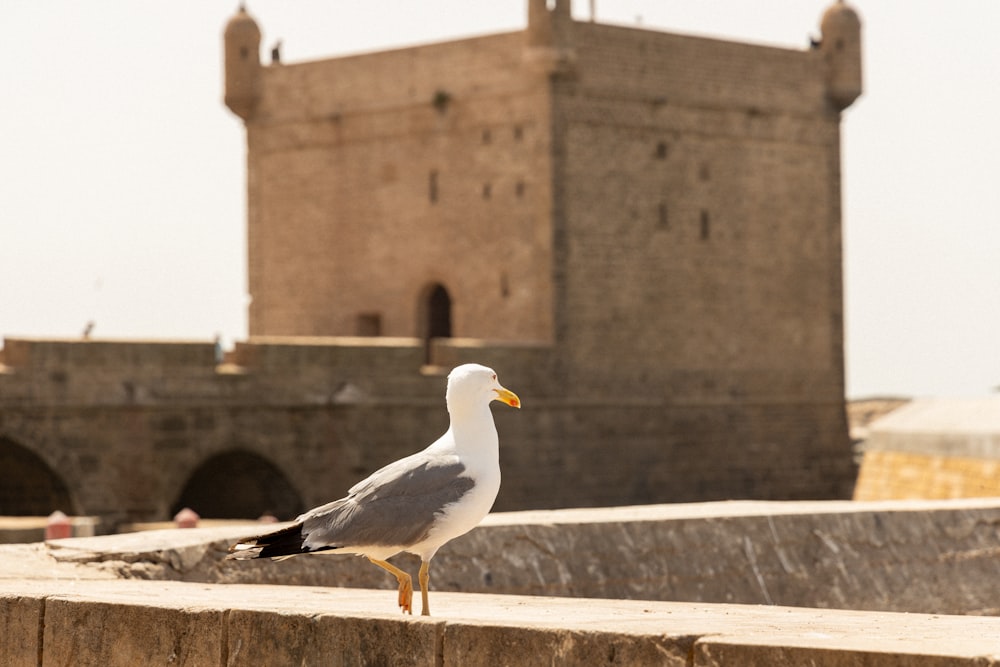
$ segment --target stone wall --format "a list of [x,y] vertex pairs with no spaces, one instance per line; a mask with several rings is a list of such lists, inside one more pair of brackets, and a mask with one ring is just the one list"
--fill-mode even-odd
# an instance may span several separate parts
[[[562,183],[560,210],[559,339],[578,374],[589,382],[616,382],[633,393],[644,388],[658,390],[682,373],[696,378],[715,401],[737,396],[761,400],[783,393],[790,382],[808,399],[839,402],[843,396],[839,184],[839,117],[825,106],[818,54],[588,24],[576,24],[576,65],[553,89],[555,124],[559,146],[556,179]],[[767,380],[754,384],[752,375],[763,374]]]
[[909,498],[943,498],[992,497],[1000,494],[1000,397],[960,398],[917,399],[906,402],[872,422],[864,432],[863,453],[855,495],[855,499],[866,500]]
[[[749,501],[495,513],[469,533],[446,544],[433,559],[432,590],[517,595],[750,604],[922,613],[1000,615],[1000,592],[984,583],[1000,575],[1000,502],[993,499],[949,501],[834,502],[769,502]],[[223,561],[228,545],[270,527],[254,525],[188,530],[171,530],[49,542],[49,559],[129,578],[166,579],[213,583],[255,583],[394,589],[395,579],[362,558],[346,555],[317,555],[283,560]],[[420,560],[404,553],[392,559],[397,565],[415,574]]]
[[996,667],[1000,662],[1000,619],[731,605],[697,605],[678,603],[532,598],[442,593],[437,596],[437,613],[430,618],[401,616],[384,610],[386,592],[129,581],[19,582],[0,588],[0,663],[16,667],[44,664],[88,664],[129,667],[139,664],[184,664],[225,667],[241,664],[296,665],[412,665],[422,667],[484,667],[526,665],[604,665],[630,667],[775,667],[863,665],[867,667]]
[[[803,498],[844,497],[851,480],[847,444],[838,456],[822,447],[837,435],[828,416],[834,409],[792,401],[758,405],[733,400],[718,406],[694,397],[622,396],[597,400],[583,391],[544,346],[460,340],[439,341],[433,352],[447,367],[424,367],[424,346],[416,339],[263,339],[238,344],[226,363],[216,365],[212,343],[139,343],[8,340],[0,382],[0,444],[32,452],[67,490],[73,506],[31,511],[42,515],[54,509],[103,517],[107,531],[121,522],[167,519],[185,503],[185,489],[200,473],[213,472],[210,488],[219,502],[194,510],[213,518],[235,498],[243,500],[240,516],[252,518],[267,510],[289,519],[298,511],[339,497],[349,486],[386,463],[426,446],[448,427],[443,397],[447,368],[474,360],[495,366],[504,384],[522,396],[524,409],[495,408],[504,478],[496,510],[630,504],[733,498]],[[18,485],[35,483],[15,473],[6,481],[16,500]],[[0,513],[19,514],[26,510],[3,508]],[[267,496],[276,487],[287,491]]]

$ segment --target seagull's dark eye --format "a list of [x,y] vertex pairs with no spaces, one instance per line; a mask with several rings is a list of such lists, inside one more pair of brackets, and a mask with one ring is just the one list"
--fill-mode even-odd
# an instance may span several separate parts
[[492,374],[492,378],[495,382],[497,379],[497,378],[496,374]]

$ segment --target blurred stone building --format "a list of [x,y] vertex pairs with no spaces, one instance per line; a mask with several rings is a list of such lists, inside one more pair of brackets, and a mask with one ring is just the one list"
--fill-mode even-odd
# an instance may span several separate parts
[[840,144],[840,115],[862,91],[860,25],[856,12],[838,1],[821,17],[822,41],[801,51],[573,21],[567,1],[530,0],[524,31],[314,62],[261,64],[259,27],[242,8],[225,27],[225,104],[245,121],[247,136],[250,332],[225,363],[217,366],[211,346],[141,343],[7,341],[0,376],[0,452],[27,450],[63,484],[75,512],[154,519],[185,503],[207,515],[257,512],[252,489],[283,488],[268,504],[287,513],[335,497],[362,474],[428,443],[444,429],[443,372],[468,359],[492,365],[525,402],[519,414],[497,410],[505,478],[497,509],[742,498],[847,498],[854,477],[844,407]]

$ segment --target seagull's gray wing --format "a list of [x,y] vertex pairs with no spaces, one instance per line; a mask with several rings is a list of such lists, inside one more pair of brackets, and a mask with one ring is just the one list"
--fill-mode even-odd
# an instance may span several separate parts
[[347,497],[317,508],[299,517],[304,544],[308,549],[375,546],[405,546],[418,543],[426,537],[445,507],[457,501],[475,486],[474,480],[463,475],[466,467],[453,456],[439,456],[421,452],[384,467],[353,487]]

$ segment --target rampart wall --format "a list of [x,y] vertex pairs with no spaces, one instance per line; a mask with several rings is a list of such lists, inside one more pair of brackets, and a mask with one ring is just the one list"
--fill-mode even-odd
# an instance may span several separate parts
[[[494,344],[458,339],[435,342],[433,355],[439,366],[425,366],[423,342],[413,339],[255,339],[237,344],[220,365],[210,342],[146,342],[5,340],[0,378],[0,440],[6,450],[29,451],[66,486],[73,505],[64,512],[102,516],[109,530],[119,522],[164,519],[191,498],[206,500],[197,510],[206,517],[235,514],[250,518],[268,510],[284,518],[339,496],[353,483],[388,462],[426,446],[448,427],[443,397],[447,369],[470,360],[491,365],[525,403],[521,411],[495,407],[504,479],[496,510],[614,505],[730,498],[786,499],[848,497],[852,471],[834,445],[838,414],[832,405],[726,402],[625,393],[598,400],[576,389],[549,347],[524,344]],[[10,489],[31,488],[36,477],[11,475]]]

